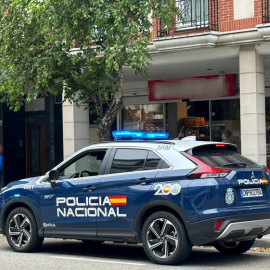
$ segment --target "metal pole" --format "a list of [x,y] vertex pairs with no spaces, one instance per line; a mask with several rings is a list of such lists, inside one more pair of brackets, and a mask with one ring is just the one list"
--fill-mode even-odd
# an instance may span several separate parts
[[209,131],[210,141],[212,141],[212,100],[209,100]]

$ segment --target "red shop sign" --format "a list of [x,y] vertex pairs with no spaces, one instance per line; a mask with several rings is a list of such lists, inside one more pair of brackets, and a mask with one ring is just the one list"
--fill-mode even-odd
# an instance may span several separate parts
[[202,99],[220,97],[233,96],[235,95],[234,88],[234,74],[226,74],[225,76],[221,76],[217,75],[197,77],[176,79],[162,80],[154,80],[148,81],[149,97],[149,101],[175,100],[190,99]]

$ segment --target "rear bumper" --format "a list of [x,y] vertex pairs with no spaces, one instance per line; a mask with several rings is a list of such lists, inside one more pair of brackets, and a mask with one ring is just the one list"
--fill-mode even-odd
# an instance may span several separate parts
[[241,222],[230,223],[224,230],[216,239],[219,240],[229,239],[236,236],[237,235],[240,237],[254,235],[263,235],[269,233],[270,233],[270,219],[266,219],[262,220],[258,220]]
[[[187,225],[187,228],[190,240],[193,245],[204,245],[211,244],[218,241],[242,241],[254,239],[270,233],[270,213],[260,213],[258,214],[242,215],[234,216],[220,217],[203,221],[193,223]],[[219,230],[215,232],[215,225],[218,220],[225,220]]]

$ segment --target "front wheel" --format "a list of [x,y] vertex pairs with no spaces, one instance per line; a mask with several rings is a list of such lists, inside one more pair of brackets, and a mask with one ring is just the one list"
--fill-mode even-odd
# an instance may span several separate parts
[[241,254],[249,250],[253,245],[255,241],[255,239],[247,241],[226,242],[224,242],[222,241],[214,244],[214,247],[220,252],[224,254],[228,254],[233,255]]
[[18,252],[31,252],[36,250],[40,247],[43,242],[43,238],[38,236],[38,229],[35,218],[31,212],[28,209],[21,207],[15,209],[8,215],[5,226],[5,232],[7,240],[9,244],[12,249]]
[[192,246],[187,235],[185,228],[180,220],[174,215],[168,212],[160,211],[155,213],[154,213],[148,217],[143,226],[142,233],[142,242],[144,250],[148,257],[154,262],[160,264],[166,264],[171,265],[180,263],[188,257],[191,251]]

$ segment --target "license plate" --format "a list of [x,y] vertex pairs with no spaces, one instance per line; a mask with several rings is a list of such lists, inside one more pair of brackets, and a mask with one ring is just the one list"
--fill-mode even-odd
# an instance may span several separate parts
[[247,189],[241,189],[240,191],[241,193],[241,197],[244,198],[256,197],[260,197],[263,196],[263,193],[261,188],[249,188]]

